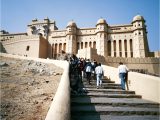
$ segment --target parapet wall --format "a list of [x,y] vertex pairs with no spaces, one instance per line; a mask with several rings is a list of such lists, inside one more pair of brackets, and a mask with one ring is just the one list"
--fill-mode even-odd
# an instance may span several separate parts
[[94,60],[94,59],[97,60],[97,61],[102,63],[102,64],[114,67],[118,67],[119,66],[119,62],[122,62],[127,65],[127,67],[131,70],[129,71],[139,72],[141,73],[153,75],[160,76],[160,57],[153,57],[137,58],[131,58],[115,57],[106,57],[98,55],[97,56],[97,52],[96,49],[90,48],[86,48],[84,49],[78,50],[78,52],[77,56],[80,57],[89,59]]
[[[160,82],[159,77],[157,77],[149,75],[133,72],[129,72],[128,74],[128,78],[129,90],[135,91],[137,95],[142,95],[142,98],[147,100],[155,102],[160,103]],[[102,66],[104,70],[104,75],[108,77],[110,79],[116,83],[120,84],[119,74],[118,73],[118,69],[116,68],[104,65]]]
[[160,74],[160,58],[149,57],[143,58],[120,58],[110,57],[106,57],[105,60],[105,65],[108,65],[114,67],[118,67],[120,61],[121,62],[122,62],[127,65],[128,68],[132,71],[140,72],[146,74],[151,74],[159,76]]

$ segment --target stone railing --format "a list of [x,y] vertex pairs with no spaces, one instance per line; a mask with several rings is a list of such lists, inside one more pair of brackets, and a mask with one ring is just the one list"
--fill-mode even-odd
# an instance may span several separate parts
[[70,120],[70,85],[68,73],[69,71],[69,65],[70,64],[66,63],[62,66],[64,67],[64,71],[62,76],[61,79],[59,86],[53,101],[50,108],[48,112],[45,120]]
[[[160,103],[160,82],[159,77],[157,77],[149,75],[133,72],[129,72],[128,75],[128,80],[129,90],[132,90],[136,92],[136,94],[141,95],[142,95],[142,98],[145,99],[159,103]],[[118,69],[116,68],[104,65],[102,66],[104,69],[104,75],[108,77],[110,79],[116,83],[120,84],[119,76],[118,73]]]
[[68,74],[69,70],[69,65],[67,61],[53,60],[37,58],[26,57],[15,55],[8,54],[2,53],[0,53],[0,56],[7,57],[17,58],[19,59],[32,60],[45,63],[50,63],[55,64],[55,65],[64,69],[63,75],[62,76],[56,93],[54,97],[53,102],[52,102],[49,110],[45,119],[46,120],[70,120],[70,83]]

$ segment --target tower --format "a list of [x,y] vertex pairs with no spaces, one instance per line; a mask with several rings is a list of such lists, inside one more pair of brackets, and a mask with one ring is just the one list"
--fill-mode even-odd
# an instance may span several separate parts
[[77,27],[75,22],[74,21],[70,21],[67,25],[66,39],[67,37],[66,41],[67,45],[66,43],[66,51],[67,53],[71,53],[76,54],[77,52],[77,40],[76,35]]
[[133,27],[133,57],[148,57],[149,48],[148,46],[147,35],[145,21],[143,17],[144,16],[136,15],[133,19],[132,23]]
[[96,25],[97,31],[97,38],[96,42],[97,54],[103,56],[107,57],[106,56],[108,55],[107,46],[107,30],[108,26],[105,20],[101,18],[101,19],[98,20]]
[[44,38],[48,39],[48,35],[50,31],[57,30],[58,29],[55,24],[55,21],[50,21],[49,18],[45,18],[44,20],[40,20],[34,19],[32,20],[31,24],[28,25],[27,34],[30,35],[36,35],[41,34]]
[[[47,47],[48,51],[47,49],[47,55],[48,53],[47,57],[52,58],[52,50],[51,45],[48,41],[49,36],[53,33],[51,31],[57,30],[58,28],[57,29],[55,21],[51,21],[48,17],[42,20],[38,20],[36,19],[32,20],[31,24],[28,25],[27,32],[28,35],[39,35],[44,38],[46,38],[44,39],[48,42]],[[42,45],[43,47],[45,46],[43,45]]]

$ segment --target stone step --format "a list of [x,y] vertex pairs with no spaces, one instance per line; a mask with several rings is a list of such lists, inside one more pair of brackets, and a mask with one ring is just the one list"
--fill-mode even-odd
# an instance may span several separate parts
[[158,108],[160,107],[156,104],[148,103],[110,103],[102,102],[98,102],[92,103],[94,102],[90,103],[92,102],[82,102],[84,103],[80,102],[71,102],[71,106],[73,107],[77,106],[75,107],[82,106],[80,107],[85,106],[105,106],[120,107],[141,107],[146,108],[144,107],[151,108]]
[[120,116],[116,115],[112,116],[114,115],[106,115],[92,114],[93,115],[81,116],[72,116],[71,120],[159,120],[159,116],[149,115],[144,115],[146,116],[142,115],[127,115],[125,116],[119,115]]
[[122,98],[117,100],[117,98],[82,98],[78,99],[80,98],[76,99],[78,98],[73,98],[71,101],[72,106],[76,106],[91,105],[103,105],[118,106],[128,106],[143,107],[147,107],[147,108],[151,107],[155,107],[159,108],[159,104],[157,103],[152,102],[145,100],[144,100],[137,98],[129,99],[131,98]]
[[86,93],[76,94],[71,94],[71,120],[135,120],[157,120],[160,118],[158,118],[160,114],[159,109],[159,105],[160,104],[149,101],[143,99],[139,99],[142,97],[139,95],[135,95],[135,91],[129,91],[121,90],[121,88],[120,84],[115,84],[115,82],[110,81],[106,79],[103,82],[102,86],[98,89],[96,89],[96,80],[91,80],[91,84],[89,85],[87,81],[83,79],[83,84],[82,86]]
[[[102,85],[103,86],[98,88],[101,89],[121,89],[121,86],[117,86],[111,85],[106,86]],[[94,85],[83,85],[84,88],[96,88],[97,86],[96,85],[92,86]]]
[[101,97],[114,98],[141,98],[141,96],[140,95],[130,94],[108,94],[98,93],[94,92],[96,93],[89,93],[79,94],[75,94],[77,95],[73,94],[71,96],[72,98],[77,97],[96,97],[100,98]]
[[[102,83],[102,86],[122,86],[120,84],[110,83]],[[93,86],[91,85],[96,86],[96,82],[90,82],[90,84],[87,82],[83,82],[83,85],[89,85]]]
[[[105,80],[103,80],[102,83],[115,83],[115,81]],[[96,80],[90,80],[91,83],[96,83]],[[83,80],[84,83],[88,83],[88,81],[87,80]]]
[[141,107],[117,107],[109,106],[95,105],[97,106],[90,105],[86,105],[84,106],[72,106],[71,111],[74,116],[77,115],[86,115],[93,114],[98,112],[98,114],[103,115],[160,115],[159,108],[149,108],[145,107],[147,108]]
[[99,98],[95,97],[91,98],[90,97],[86,98],[82,98],[84,97],[78,99],[76,98],[72,98],[72,100],[70,101],[74,102],[78,102],[78,101],[83,103],[87,102],[100,103],[98,102],[103,103],[138,103],[142,104],[142,103],[147,104],[151,103],[149,104],[154,104],[158,106],[160,105],[157,103],[142,99],[136,98],[131,98],[133,99],[127,98],[120,98],[122,99],[112,98],[101,97]]
[[102,93],[100,92],[105,93],[111,93],[124,94],[135,94],[135,91],[127,91],[114,89],[103,89],[89,88],[84,89],[88,92],[95,92]]

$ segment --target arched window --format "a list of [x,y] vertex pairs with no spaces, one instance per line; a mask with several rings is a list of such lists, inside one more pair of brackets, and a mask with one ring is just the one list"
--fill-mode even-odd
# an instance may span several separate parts
[[60,43],[59,46],[59,52],[62,52],[62,43]]
[[89,47],[92,48],[92,42],[90,40],[89,44]]
[[131,38],[129,42],[130,44],[131,57],[133,57],[133,45],[132,40]]
[[79,47],[79,41],[77,44],[77,50],[81,49]]
[[108,51],[108,56],[111,56],[111,41],[109,39],[108,43],[108,47],[107,45]]
[[55,53],[54,48],[54,44],[52,44],[52,52],[51,56],[53,59],[54,55],[54,51]]
[[26,51],[29,51],[30,47],[31,46],[27,46],[26,49]]
[[122,43],[120,39],[119,42],[119,56],[122,57]]
[[85,42],[85,48],[87,48],[88,44],[88,42]]
[[57,42],[55,45],[55,54],[57,54]]
[[54,49],[55,53],[54,51],[54,58],[58,57],[57,56],[57,48],[58,46],[56,42]]
[[124,43],[124,45],[125,57],[127,57],[127,40],[125,38]]
[[66,43],[64,43],[63,46],[63,51],[66,52]]
[[114,49],[114,57],[116,57],[116,41],[115,39],[113,43]]
[[81,42],[81,49],[83,49],[83,42]]
[[94,40],[93,44],[93,48],[96,49],[96,42]]

